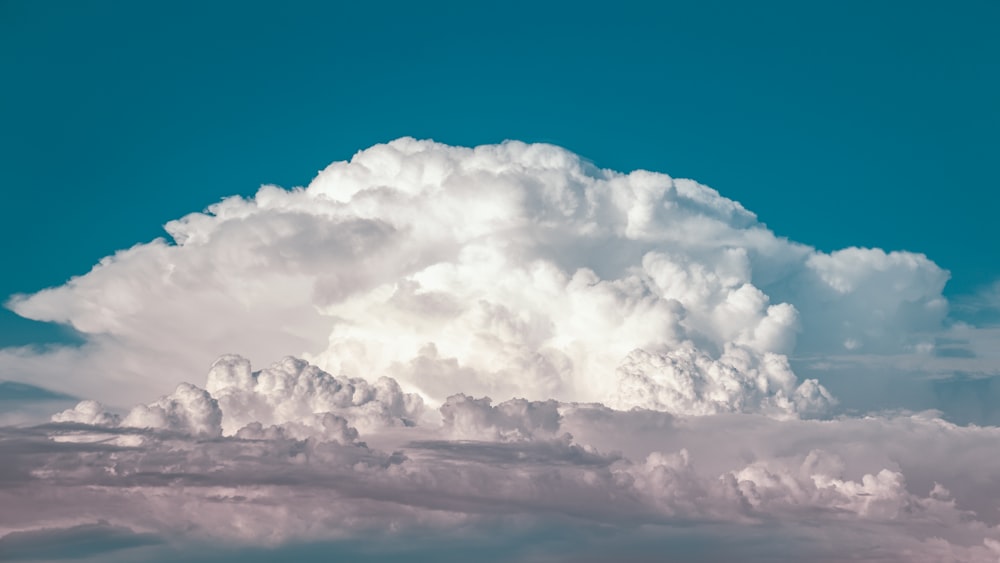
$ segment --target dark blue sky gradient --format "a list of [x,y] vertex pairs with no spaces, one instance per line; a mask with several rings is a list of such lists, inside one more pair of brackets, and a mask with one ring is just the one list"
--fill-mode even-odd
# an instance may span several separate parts
[[[1000,278],[995,218],[1000,200],[996,170],[1000,146],[1000,2],[687,2],[683,3],[399,2],[147,2],[0,0],[0,157],[4,202],[0,209],[3,270],[0,296],[39,290],[85,272],[103,256],[164,234],[160,225],[232,194],[252,195],[260,184],[302,185],[327,164],[376,143],[407,135],[467,146],[510,139],[556,142],[609,169],[645,168],[697,179],[745,205],[779,234],[828,250],[854,245],[921,251],[954,274],[947,295],[969,293]],[[0,318],[0,345],[38,342],[67,336],[4,312]]]

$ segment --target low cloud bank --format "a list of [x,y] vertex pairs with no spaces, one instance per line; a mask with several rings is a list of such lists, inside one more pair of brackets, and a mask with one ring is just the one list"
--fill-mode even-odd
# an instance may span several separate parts
[[[84,529],[99,518],[103,526],[137,535],[155,551],[164,542],[273,549],[305,542],[338,542],[377,537],[391,545],[413,534],[435,535],[458,546],[482,533],[513,540],[529,526],[552,526],[582,534],[593,525],[603,530],[595,549],[606,548],[649,530],[694,525],[698,534],[745,533],[788,542],[782,557],[894,561],[996,561],[1000,554],[1000,483],[995,451],[1000,429],[956,426],[928,414],[813,420],[740,413],[699,416],[644,409],[616,410],[599,404],[515,399],[495,403],[488,398],[454,394],[434,411],[387,379],[374,385],[336,377],[292,357],[257,372],[240,356],[222,357],[207,377],[211,391],[184,383],[171,394],[117,416],[91,400],[54,415],[52,425],[1,429],[0,452],[6,461],[0,497],[0,541],[20,541],[37,530]],[[649,546],[684,546],[683,539],[667,533]],[[741,546],[747,556],[766,556],[774,546]],[[798,545],[818,533],[822,542]]]

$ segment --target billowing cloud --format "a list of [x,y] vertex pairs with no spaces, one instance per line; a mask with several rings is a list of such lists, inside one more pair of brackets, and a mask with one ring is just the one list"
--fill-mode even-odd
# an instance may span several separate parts
[[249,361],[239,356],[226,356],[216,360],[209,373],[206,389],[218,400],[222,413],[221,429],[231,433],[249,423],[276,424],[298,422],[315,413],[326,413],[348,416],[358,428],[364,431],[390,426],[412,426],[424,413],[423,402],[419,396],[402,392],[396,381],[384,377],[372,383],[360,378],[350,379],[331,375],[304,361],[288,357],[264,370],[253,372]]
[[[835,374],[920,373],[974,365],[987,374],[987,331],[950,321],[942,290],[949,275],[922,254],[853,248],[827,253],[777,236],[742,206],[695,182],[641,170],[627,174],[601,169],[558,147],[511,142],[468,149],[405,138],[359,152],[350,162],[333,163],[305,188],[262,187],[253,198],[232,197],[166,225],[170,237],[123,250],[61,286],[12,298],[8,306],[27,318],[69,324],[85,338],[79,347],[0,349],[0,368],[16,377],[87,399],[38,426],[0,428],[0,547],[95,530],[153,559],[177,559],[176,546],[211,545],[281,549],[304,542],[345,547],[362,537],[401,547],[414,537],[431,537],[452,548],[521,537],[535,527],[571,540],[571,548],[509,553],[511,560],[575,560],[574,555],[611,553],[625,545],[645,553],[693,548],[701,558],[906,561],[996,561],[1000,553],[997,427],[957,426],[933,412],[878,412],[878,400],[849,393]],[[778,541],[735,544],[738,539],[764,536]]]
[[[233,197],[166,225],[171,241],[158,240],[117,253],[63,286],[13,298],[9,306],[28,318],[70,324],[88,339],[82,347],[50,350],[7,349],[0,354],[0,363],[25,378],[118,403],[138,402],[150,388],[164,393],[229,351],[263,364],[289,354],[304,357],[330,373],[372,381],[386,375],[435,405],[454,393],[547,400],[618,401],[618,406],[661,406],[686,412],[770,411],[793,415],[820,410],[829,397],[817,383],[797,381],[779,358],[800,348],[809,354],[910,353],[927,343],[926,331],[940,326],[947,307],[940,293],[948,274],[920,254],[852,249],[826,254],[776,236],[742,206],[695,182],[643,171],[625,174],[599,169],[560,147],[512,142],[470,149],[405,138],[359,152],[350,162],[333,163],[306,188],[287,190],[265,185],[252,199]],[[683,372],[693,379],[688,391],[667,390],[659,380],[663,362],[679,367],[677,349],[701,358]],[[755,375],[730,376],[734,363],[754,369]]]

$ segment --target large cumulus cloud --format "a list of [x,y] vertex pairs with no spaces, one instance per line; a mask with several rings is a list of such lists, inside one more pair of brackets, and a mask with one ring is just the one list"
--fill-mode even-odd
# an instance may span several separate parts
[[[70,391],[93,393],[119,403],[138,401],[150,387],[164,393],[226,352],[241,353],[260,363],[290,354],[304,357],[333,374],[372,379],[387,375],[436,405],[455,392],[510,398],[616,401],[617,406],[659,406],[676,412],[781,411],[789,415],[822,411],[830,396],[815,383],[796,380],[779,358],[800,348],[809,354],[908,353],[934,346],[925,332],[939,327],[947,307],[940,293],[948,274],[920,254],[852,249],[827,254],[776,236],[739,204],[698,183],[642,170],[626,174],[603,170],[556,146],[512,142],[470,149],[405,138],[359,152],[350,162],[334,162],[306,188],[287,190],[265,185],[252,199],[233,197],[166,225],[171,241],[158,240],[117,253],[63,286],[13,298],[9,306],[28,318],[70,324],[88,339],[82,347],[50,350],[7,349],[0,360],[12,373]],[[691,389],[679,393],[658,376],[665,361],[692,378]],[[686,349],[702,360],[678,362],[678,349]]]
[[[0,350],[3,373],[85,398],[41,426],[0,428],[0,544],[31,554],[49,538],[77,537],[82,529],[110,539],[107,553],[141,548],[149,558],[177,559],[176,546],[210,545],[276,548],[307,541],[340,546],[372,536],[404,554],[414,538],[431,538],[444,549],[483,545],[537,545],[509,559],[574,561],[577,555],[686,549],[705,560],[762,559],[909,561],[996,561],[1000,550],[997,427],[959,426],[932,412],[853,412],[871,404],[836,392],[838,369],[862,378],[887,367],[914,377],[963,365],[989,373],[990,332],[950,321],[942,289],[949,275],[922,254],[853,248],[827,253],[777,236],[741,205],[694,181],[643,171],[626,174],[601,169],[558,147],[511,142],[468,149],[405,138],[359,152],[350,162],[334,162],[306,188],[262,187],[253,198],[230,198],[166,225],[170,237],[123,250],[61,286],[12,298],[8,305],[24,317],[72,325],[85,338],[82,346]],[[525,538],[536,528],[564,539],[547,549]]]

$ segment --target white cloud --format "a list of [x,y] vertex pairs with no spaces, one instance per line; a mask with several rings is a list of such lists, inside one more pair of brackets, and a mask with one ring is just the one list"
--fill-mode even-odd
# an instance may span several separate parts
[[559,404],[555,401],[529,401],[522,399],[511,399],[493,407],[489,398],[475,398],[460,394],[448,398],[440,408],[444,430],[454,438],[502,441],[521,441],[542,438],[552,439],[557,437],[560,424]]
[[120,416],[106,411],[103,405],[96,401],[90,400],[85,400],[80,402],[72,408],[57,413],[52,416],[52,421],[57,422],[79,423],[100,426],[117,426],[120,422]]
[[419,396],[403,393],[395,380],[382,378],[372,384],[363,379],[351,379],[331,375],[301,360],[289,357],[261,371],[253,372],[249,361],[239,356],[224,356],[214,363],[209,372],[206,388],[218,401],[222,412],[222,428],[228,435],[252,422],[269,425],[299,422],[316,413],[328,413],[348,417],[357,428],[364,431],[390,426],[414,425],[424,414],[423,403]]
[[[470,149],[405,138],[359,152],[350,162],[333,163],[307,187],[288,191],[265,185],[253,199],[231,198],[166,225],[174,243],[157,240],[118,253],[63,286],[12,299],[10,306],[22,316],[71,324],[88,338],[82,349],[45,351],[8,349],[0,352],[0,364],[25,378],[118,403],[138,401],[151,388],[163,393],[202,370],[221,352],[234,352],[263,364],[288,354],[306,357],[329,373],[372,380],[388,375],[436,405],[455,392],[534,399],[604,400],[613,395],[625,400],[615,375],[628,355],[638,349],[656,357],[690,345],[715,362],[725,355],[749,355],[751,365],[774,364],[771,354],[791,354],[799,348],[813,354],[843,354],[845,341],[858,351],[889,353],[913,349],[920,332],[938,326],[947,307],[939,292],[948,275],[920,254],[854,249],[825,254],[775,236],[742,206],[695,182],[643,171],[624,174],[596,168],[560,147],[512,142]],[[764,404],[735,394],[724,404],[686,405],[683,412],[754,409]],[[787,395],[794,392],[787,381],[777,386]]]
[[217,401],[206,391],[188,383],[182,383],[172,394],[161,398],[156,402],[146,405],[139,405],[132,409],[121,422],[124,426],[168,430],[209,437],[222,435],[222,412]]
[[[72,324],[87,340],[81,347],[0,349],[0,369],[22,379],[131,410],[85,401],[38,427],[0,429],[0,509],[0,534],[14,542],[96,526],[115,535],[230,544],[282,546],[295,541],[338,541],[377,534],[402,543],[408,534],[439,538],[456,529],[473,536],[514,536],[541,522],[608,533],[593,540],[597,552],[620,542],[660,549],[677,539],[672,527],[697,523],[707,549],[729,549],[726,539],[759,532],[790,541],[750,546],[760,558],[828,559],[848,555],[875,560],[994,560],[1000,545],[995,427],[956,426],[931,413],[877,414],[857,419],[832,411],[837,369],[856,373],[941,370],[962,364],[989,371],[989,334],[960,323],[946,327],[945,272],[922,254],[853,248],[827,253],[778,237],[742,206],[695,182],[641,170],[627,174],[601,170],[558,147],[512,142],[466,149],[406,138],[359,152],[351,161],[331,164],[305,189],[262,188],[253,199],[231,198],[166,225],[170,237],[119,252],[65,285],[11,299],[10,307],[28,318]],[[839,398],[843,414],[911,389],[892,379]],[[208,370],[205,389],[190,383]]]
[[610,404],[624,408],[637,407],[681,414],[715,414],[723,412],[761,412],[772,416],[783,417],[824,412],[833,400],[827,391],[813,379],[798,384],[784,356],[772,353],[757,356],[734,346],[728,346],[717,360],[683,342],[677,349],[659,355],[637,350],[629,354],[618,368],[618,393]]

